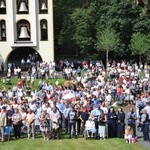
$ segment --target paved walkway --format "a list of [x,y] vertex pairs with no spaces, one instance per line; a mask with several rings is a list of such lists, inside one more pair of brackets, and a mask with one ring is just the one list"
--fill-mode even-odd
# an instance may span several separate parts
[[138,139],[138,143],[139,141],[146,150],[150,150],[150,142],[144,141],[143,140],[143,136],[142,132],[138,131],[137,130]]
[[[138,138],[138,142],[140,142],[143,147],[147,150],[150,150],[150,142],[144,141],[143,140],[143,133],[139,130],[138,132],[138,129],[136,133]],[[125,113],[127,114],[128,113],[130,108],[133,108],[133,106],[127,106],[123,108]],[[149,131],[149,136],[150,134],[150,129]]]

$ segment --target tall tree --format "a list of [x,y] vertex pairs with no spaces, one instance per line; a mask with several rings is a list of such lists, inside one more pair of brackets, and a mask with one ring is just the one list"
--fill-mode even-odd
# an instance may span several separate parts
[[[150,32],[150,8],[150,0],[112,0],[114,1],[106,0],[69,0],[65,1],[61,0],[54,0],[54,8],[55,44],[55,50],[62,50],[66,54],[70,53],[71,54],[76,53],[76,51],[81,51],[84,57],[89,56],[95,52],[96,50],[95,46],[97,42],[96,37],[97,39],[98,29],[101,31],[108,22],[119,35],[120,39],[119,44],[115,48],[113,53],[115,58],[129,58],[131,52],[129,47],[131,39],[132,33],[139,32],[146,34]],[[146,10],[146,13],[142,15],[141,14],[143,10]]]
[[[78,1],[70,0],[65,1],[63,0],[54,0],[54,7],[53,5],[54,13],[54,31],[55,37],[54,35],[55,45],[55,52],[63,51],[63,52],[67,51],[66,53],[70,51],[68,50],[72,50],[73,46],[72,39],[71,41],[70,35],[71,37],[74,31],[73,29],[72,31],[72,26],[69,15],[73,12],[75,8],[78,8],[83,6],[83,0],[76,0]],[[67,27],[68,25],[68,29]]]
[[135,33],[132,35],[132,37],[130,47],[133,55],[139,55],[139,62],[141,62],[141,56],[146,54],[150,49],[150,35],[146,35],[139,32]]
[[108,61],[108,55],[109,51],[114,50],[114,49],[119,43],[119,36],[116,32],[112,27],[108,25],[109,26],[107,26],[102,30],[98,30],[97,35],[97,41],[96,46],[98,50],[102,50],[106,52],[106,73],[107,75]]
[[73,13],[70,15],[70,19],[72,20],[74,27],[74,31],[75,31],[73,35],[73,40],[76,44],[81,50],[82,53],[86,54],[90,51],[89,50],[93,49],[93,42],[94,44],[93,39],[95,38],[93,38],[91,22],[92,22],[92,16],[91,18],[92,13],[92,9],[91,7],[87,9],[83,8],[79,8],[75,9]]

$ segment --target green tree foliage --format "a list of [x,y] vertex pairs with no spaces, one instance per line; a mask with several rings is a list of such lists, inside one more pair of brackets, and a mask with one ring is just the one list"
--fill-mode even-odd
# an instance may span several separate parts
[[[116,32],[120,36],[119,44],[116,45],[114,49],[114,57],[127,57],[128,59],[131,52],[130,48],[131,38],[133,33],[139,32],[143,34],[146,34],[150,32],[150,0],[75,0],[77,1],[71,0],[66,1],[62,0],[54,0],[54,14],[55,36],[55,50],[61,50],[66,53],[71,52],[71,54],[78,52],[79,56],[81,53],[85,57],[89,55],[93,54],[97,52],[97,47],[94,46],[98,43],[97,35],[104,27],[109,24]],[[145,11],[145,13],[142,12]]]
[[75,8],[82,7],[83,3],[83,0],[76,0],[78,1],[70,0],[65,1],[63,0],[54,0],[54,31],[55,37],[54,35],[55,45],[55,50],[57,51],[62,50],[67,52],[72,51],[72,50],[75,45],[73,43],[72,39],[71,35],[72,36],[74,32],[73,28],[69,15],[73,12]]
[[114,49],[119,43],[119,37],[115,30],[110,26],[109,25],[107,26],[103,29],[101,31],[101,27],[99,31],[98,29],[97,36],[97,41],[96,46],[98,50],[104,50],[106,53],[106,70],[107,72],[108,57],[108,55],[109,51],[114,50]]
[[94,41],[92,31],[93,31],[92,24],[92,9],[88,9],[78,8],[79,9],[75,9],[73,13],[70,16],[70,18],[74,26],[74,31],[75,31],[73,35],[72,39],[75,43],[81,50],[82,53],[87,53],[89,49],[90,50],[93,49],[94,44],[93,46]]
[[146,54],[150,49],[150,35],[146,35],[139,32],[136,33],[135,32],[132,36],[130,48],[131,48],[133,56],[134,55],[139,55],[139,61],[141,61],[141,56]]

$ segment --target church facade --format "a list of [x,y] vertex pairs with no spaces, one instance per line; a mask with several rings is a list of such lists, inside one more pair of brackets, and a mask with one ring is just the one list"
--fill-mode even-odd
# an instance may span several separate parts
[[36,59],[36,61],[44,61],[49,63],[50,61],[54,61],[54,43],[53,20],[53,1],[51,0],[0,0],[0,62],[6,64],[9,62],[11,63],[20,62],[22,58],[26,61],[27,58],[28,60],[28,56],[34,56]]

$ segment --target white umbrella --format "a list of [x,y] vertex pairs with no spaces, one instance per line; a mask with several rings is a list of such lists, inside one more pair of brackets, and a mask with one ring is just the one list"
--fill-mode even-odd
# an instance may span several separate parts
[[72,93],[69,93],[65,95],[61,98],[64,99],[70,99],[75,97],[76,96]]

